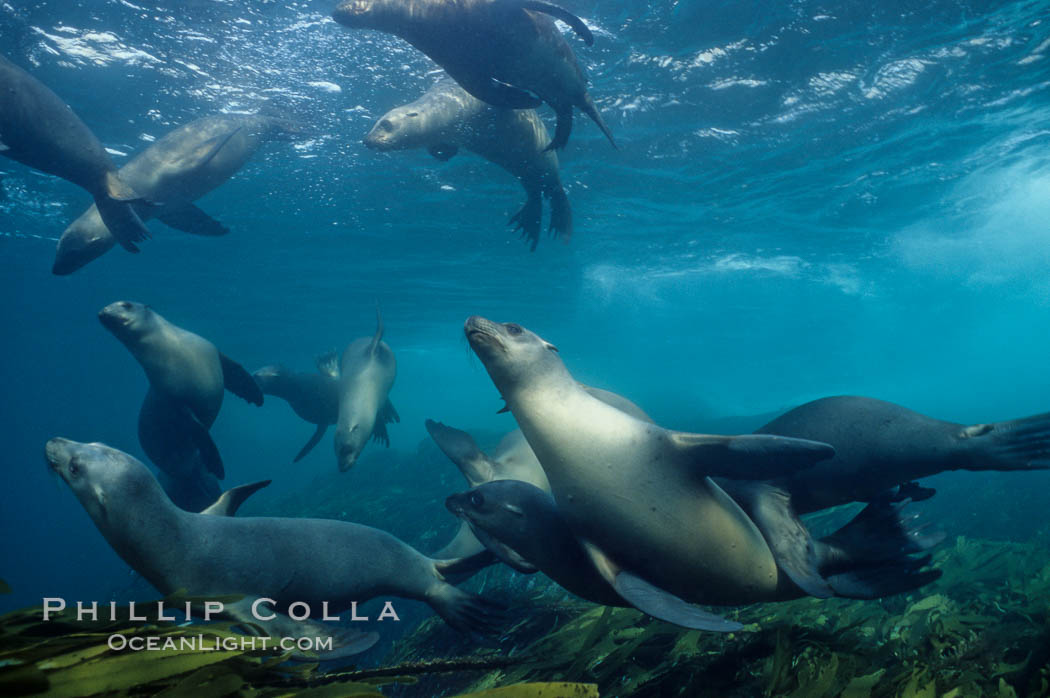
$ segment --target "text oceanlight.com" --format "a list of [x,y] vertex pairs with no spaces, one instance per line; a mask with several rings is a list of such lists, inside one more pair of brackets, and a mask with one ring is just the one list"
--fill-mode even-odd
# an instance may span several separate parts
[[221,637],[204,635],[175,637],[139,636],[128,637],[120,633],[109,636],[108,645],[111,650],[151,651],[170,650],[193,651],[247,651],[279,649],[285,651],[333,651],[333,637],[294,637],[273,638],[266,636],[253,636]]

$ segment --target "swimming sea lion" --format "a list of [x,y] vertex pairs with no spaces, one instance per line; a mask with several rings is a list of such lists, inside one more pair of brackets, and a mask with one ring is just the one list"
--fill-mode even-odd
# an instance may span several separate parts
[[[173,228],[196,235],[217,236],[229,233],[228,229],[192,203],[232,177],[266,141],[293,134],[301,128],[287,120],[262,115],[220,114],[199,119],[180,126],[152,144],[122,167],[118,173],[121,179],[158,206],[137,205],[135,210],[142,219],[157,218]],[[100,216],[97,207],[92,206],[68,226],[58,243],[52,272],[58,275],[70,274],[111,249],[115,240]]]
[[146,467],[128,454],[99,443],[84,444],[56,437],[47,442],[46,456],[50,465],[70,487],[116,553],[162,593],[168,594],[180,589],[193,596],[240,594],[276,600],[278,610],[301,601],[317,612],[325,601],[333,614],[374,597],[389,595],[425,601],[453,627],[463,630],[492,630],[496,620],[492,604],[445,583],[443,574],[471,561],[436,561],[426,557],[397,538],[381,530],[344,521],[299,518],[237,517],[186,512],[172,505]]
[[812,401],[789,411],[757,430],[758,434],[773,434],[824,441],[835,446],[834,456],[809,468],[775,480],[775,484],[790,492],[794,506],[802,514],[852,501],[870,501],[887,490],[947,470],[1036,470],[1050,467],[1050,413],[1004,422],[968,425],[937,420],[892,403],[866,397],[838,396]]
[[388,395],[396,376],[396,360],[389,346],[382,341],[383,325],[381,315],[377,312],[377,330],[373,337],[356,339],[347,346],[337,364],[333,356],[322,364],[322,369],[339,380],[339,400],[338,417],[334,442],[338,468],[345,472],[353,466],[369,439],[373,438],[389,447],[389,438],[386,428],[387,422],[399,422],[400,418],[389,399]]
[[537,107],[541,100],[551,105],[557,116],[556,134],[547,148],[560,149],[566,145],[571,131],[574,105],[590,116],[614,146],[615,142],[586,89],[587,79],[572,50],[552,20],[552,16],[565,22],[589,45],[593,44],[593,34],[578,17],[554,5],[536,0],[458,0],[452,3],[441,0],[346,0],[332,13],[335,21],[352,28],[375,29],[393,34],[405,40],[431,58],[471,95],[495,107],[522,109]]
[[539,241],[543,195],[550,199],[551,211],[549,230],[552,235],[568,238],[573,230],[571,209],[560,179],[557,154],[544,148],[549,140],[546,128],[534,110],[511,110],[491,106],[475,98],[450,78],[444,76],[417,100],[389,111],[378,120],[364,140],[365,146],[382,151],[427,148],[432,155],[442,161],[450,159],[463,147],[498,165],[519,179],[527,194],[526,204],[511,218],[534,251]]
[[[449,496],[446,506],[470,525],[492,552],[516,569],[527,573],[538,569],[564,588],[580,597],[603,605],[624,606],[633,605],[620,595],[595,566],[587,552],[559,512],[552,495],[530,484],[513,480],[496,480],[477,486],[466,492]],[[925,541],[900,515],[900,507],[884,500],[872,505],[835,534],[813,544],[821,550],[821,571],[838,595],[856,598],[869,598],[911,588],[909,575],[902,575],[900,570],[925,563],[924,559],[912,560],[906,556],[911,552],[920,552],[937,541],[936,537]],[[650,614],[677,623],[690,619],[691,608],[657,606],[649,609]],[[889,587],[885,584],[890,580],[906,581],[902,588]]]
[[[819,571],[824,562],[782,492],[770,487],[751,508],[763,514],[761,529],[709,476],[761,481],[794,472],[833,455],[834,449],[825,443],[767,435],[723,436],[674,432],[639,420],[600,401],[579,386],[559,358],[555,347],[517,324],[499,324],[473,316],[465,324],[466,337],[505,400],[548,477],[558,509],[598,569],[615,591],[642,611],[651,612],[652,601],[676,607],[682,602],[728,605],[794,598],[805,593],[825,597],[836,593]],[[915,571],[907,567],[900,572],[907,576]],[[726,629],[715,622],[712,629]]]
[[98,139],[65,102],[41,82],[0,54],[0,154],[33,168],[65,179],[85,189],[94,197],[97,208],[122,246],[133,253],[139,251],[135,244],[150,237],[149,232],[129,203],[143,196],[119,177],[116,168]]
[[[520,429],[510,432],[503,437],[491,455],[484,453],[468,433],[428,419],[425,424],[427,431],[442,451],[461,471],[469,486],[474,487],[495,480],[513,480],[527,482],[545,492],[550,492],[550,485],[535,454],[529,446]],[[439,559],[471,556],[486,548],[478,539],[468,523],[463,521],[456,536],[445,547],[434,553],[434,557]],[[591,394],[604,402],[644,421],[652,421],[642,409],[628,399],[606,390],[587,386],[582,386]]]
[[250,374],[240,365],[219,352],[213,344],[200,336],[173,325],[147,306],[120,300],[99,311],[100,322],[123,343],[142,366],[153,390],[168,401],[171,409],[180,410],[186,427],[207,469],[220,479],[224,478],[224,468],[218,450],[208,432],[222,405],[224,388],[253,404],[263,405],[263,394]]
[[287,401],[297,415],[306,421],[316,425],[316,431],[295,457],[292,462],[298,462],[313,449],[323,436],[329,425],[335,424],[338,418],[339,402],[339,381],[337,377],[322,371],[321,366],[330,361],[330,357],[322,357],[319,361],[319,370],[312,373],[295,372],[278,365],[266,366],[256,371],[253,376],[264,394],[279,397]]

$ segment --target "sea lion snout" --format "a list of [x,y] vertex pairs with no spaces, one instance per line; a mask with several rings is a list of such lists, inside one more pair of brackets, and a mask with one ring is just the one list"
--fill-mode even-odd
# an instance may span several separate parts
[[134,321],[134,314],[138,304],[126,301],[118,301],[105,306],[98,314],[100,322],[109,330],[114,331],[126,328]]
[[480,316],[469,316],[465,322],[464,331],[469,342],[476,350],[480,344],[500,346],[502,343],[500,339],[500,325]]
[[49,440],[45,446],[45,456],[49,465],[53,470],[57,471],[65,465],[69,460],[71,456],[72,447],[76,442],[60,437],[56,437]]

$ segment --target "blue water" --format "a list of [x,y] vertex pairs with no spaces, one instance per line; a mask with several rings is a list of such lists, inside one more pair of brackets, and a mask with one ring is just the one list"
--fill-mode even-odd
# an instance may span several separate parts
[[[560,160],[576,223],[568,245],[544,238],[534,254],[503,224],[524,200],[518,183],[491,164],[467,154],[441,164],[422,151],[376,155],[360,139],[384,111],[417,98],[434,79],[434,66],[406,44],[380,33],[347,31],[328,19],[332,2],[54,0],[0,3],[0,50],[64,97],[121,163],[175,126],[207,114],[274,108],[310,124],[316,133],[297,143],[270,143],[233,179],[197,203],[233,230],[223,239],[198,239],[151,222],[155,236],[136,257],[116,249],[68,278],[50,275],[55,240],[91,200],[75,186],[3,159],[0,228],[3,338],[0,366],[3,487],[0,491],[0,575],[15,591],[0,598],[0,611],[38,603],[42,597],[109,598],[127,584],[127,572],[65,485],[46,473],[42,445],[52,436],[107,443],[141,457],[135,422],[147,381],[132,357],[95,319],[100,307],[119,299],[146,302],[172,322],[208,338],[249,369],[278,361],[308,371],[315,355],[371,333],[378,301],[399,369],[391,397],[403,420],[391,428],[392,448],[411,454],[425,437],[425,417],[470,429],[513,429],[491,382],[462,339],[461,322],[471,313],[521,323],[554,342],[577,379],[628,395],[668,428],[698,429],[717,416],[767,413],[826,395],[852,393],[890,400],[943,419],[982,423],[1050,410],[1050,280],[1050,2],[676,2],[566,2],[596,30],[594,48],[570,41],[591,76],[591,92],[622,148],[615,151],[583,116]],[[261,508],[335,470],[330,435],[297,467],[289,461],[313,430],[277,398],[257,409],[229,395],[212,433],[226,460],[227,485],[273,477],[254,505]],[[1046,473],[943,475],[928,509],[951,532],[1023,540],[1046,525]],[[351,490],[368,469],[347,472],[336,482]],[[415,477],[409,485],[448,494],[435,482]]]

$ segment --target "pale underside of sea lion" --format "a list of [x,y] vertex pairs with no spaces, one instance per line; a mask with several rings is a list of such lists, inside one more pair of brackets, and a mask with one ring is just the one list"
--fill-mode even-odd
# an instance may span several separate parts
[[95,200],[96,206],[122,246],[132,252],[139,252],[135,243],[149,238],[149,233],[130,203],[143,196],[118,175],[116,168],[102,144],[66,103],[40,81],[4,57],[0,58],[0,154],[33,168],[65,179],[87,190]]
[[[475,316],[466,322],[466,336],[510,409],[548,477],[557,508],[598,569],[628,601],[638,579],[646,585],[648,598],[657,590],[675,601],[725,605],[793,598],[806,592],[823,597],[835,592],[820,574],[808,534],[791,511],[786,495],[773,490],[759,494],[750,509],[764,514],[762,530],[710,477],[761,480],[803,469],[835,453],[831,446],[818,442],[767,435],[725,436],[673,432],[635,418],[593,397],[572,378],[552,345],[516,324],[501,325]],[[634,604],[645,611],[646,598]]]
[[[262,115],[220,114],[195,120],[179,127],[158,140],[133,158],[119,170],[119,177],[155,205],[136,205],[136,211],[143,220],[155,217],[173,228],[200,236],[221,236],[230,230],[192,203],[219,186],[240,170],[266,141],[288,137],[302,129],[288,120]],[[114,244],[113,236],[93,205],[64,230],[57,246],[53,273],[60,275],[72,273],[111,249]]]
[[[264,517],[234,518],[237,501],[259,487],[260,483],[198,515],[173,506],[145,466],[127,454],[99,443],[84,444],[58,438],[48,441],[46,455],[51,468],[65,480],[114,550],[153,586],[166,595],[180,589],[193,596],[245,595],[275,600],[278,610],[300,601],[318,610],[325,601],[333,614],[371,598],[390,595],[425,601],[452,626],[465,630],[491,631],[495,618],[491,604],[445,583],[442,573],[470,561],[433,561],[383,530],[337,520]],[[352,633],[354,641],[369,647],[376,640],[372,634]]]
[[544,148],[549,141],[547,130],[533,109],[514,110],[491,106],[472,96],[451,78],[442,77],[416,101],[391,109],[379,119],[364,139],[365,146],[380,151],[426,148],[437,160],[448,161],[463,147],[494,163],[519,179],[527,194],[526,204],[510,218],[535,251],[540,236],[543,195],[547,197],[551,203],[550,234],[568,239],[572,231],[571,209],[560,178],[557,154]]
[[337,376],[323,372],[322,366],[331,362],[330,357],[321,357],[317,371],[312,373],[296,372],[279,365],[266,366],[256,371],[253,376],[265,395],[272,395],[284,399],[299,417],[316,426],[315,432],[294,458],[292,462],[298,462],[308,454],[322,438],[329,426],[337,422],[339,406],[339,381]]
[[100,322],[124,344],[144,369],[152,390],[167,402],[167,408],[180,411],[182,421],[206,468],[220,480],[225,476],[222,459],[208,432],[221,408],[225,389],[256,405],[263,405],[263,394],[250,374],[239,364],[223,354],[208,340],[174,325],[145,305],[120,300],[107,306],[99,314]]
[[566,145],[571,131],[574,106],[590,116],[614,146],[615,142],[586,89],[587,79],[572,50],[552,20],[552,16],[565,22],[589,45],[593,43],[593,34],[578,17],[552,4],[535,0],[458,0],[452,3],[441,0],[346,0],[332,13],[335,21],[352,28],[375,29],[396,35],[420,50],[443,68],[450,77],[476,98],[497,107],[517,109],[534,108],[544,101],[551,105],[558,117],[555,135],[548,148],[559,149]]

